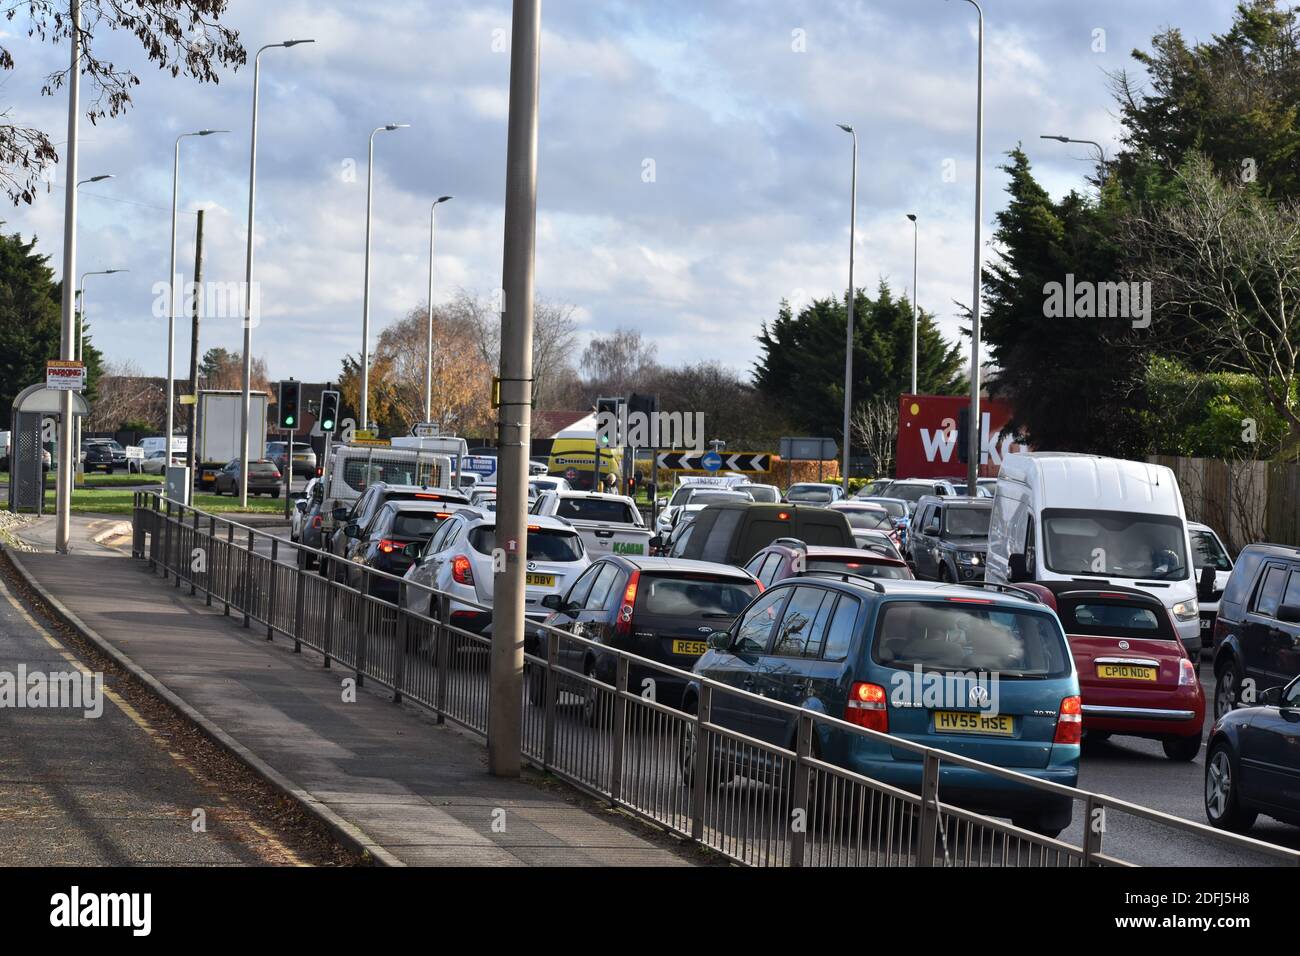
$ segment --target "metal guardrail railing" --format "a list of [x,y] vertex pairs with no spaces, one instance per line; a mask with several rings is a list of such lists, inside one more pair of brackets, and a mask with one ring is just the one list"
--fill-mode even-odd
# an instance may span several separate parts
[[[1239,854],[1233,862],[1300,864],[1300,853],[1108,796],[1065,786],[881,733],[811,710],[775,701],[537,623],[549,636],[545,655],[524,654],[522,752],[531,764],[673,833],[712,848],[739,864],[763,866],[1133,866],[1102,845],[1120,817],[1128,828],[1151,827]],[[136,492],[133,507],[133,555],[226,612],[265,629],[268,641],[278,634],[320,654],[327,669],[337,662],[354,672],[358,686],[369,680],[391,690],[396,701],[409,700],[486,738],[488,724],[490,639],[450,624],[449,595],[358,564],[348,565],[361,578],[359,588],[299,566],[298,550],[339,565],[339,558],[148,492]],[[1073,801],[1082,836],[1074,841],[1046,836],[943,802],[943,768],[958,767]],[[922,769],[919,793],[901,789],[821,759],[814,743],[827,732],[856,735],[914,754]],[[742,734],[713,719],[726,698],[742,698],[794,718],[798,731],[787,747]],[[698,706],[691,714],[629,688],[632,669],[666,681],[693,679],[700,687]],[[614,684],[561,665],[558,660],[560,640],[614,662]],[[370,592],[381,578],[430,594],[432,615],[424,615],[382,600]],[[1199,859],[1161,860],[1196,865]]]

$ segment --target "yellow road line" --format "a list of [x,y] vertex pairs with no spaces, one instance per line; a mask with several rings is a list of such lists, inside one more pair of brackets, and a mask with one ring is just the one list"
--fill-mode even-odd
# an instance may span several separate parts
[[[177,765],[183,769],[198,783],[206,789],[213,789],[199,773],[188,758],[172,749],[166,739],[127,701],[105,683],[101,686],[103,693],[116,707],[168,754]],[[52,648],[71,666],[78,670],[85,677],[91,677],[93,672],[78,659],[16,599],[4,580],[0,578],[0,591],[6,600],[42,638]],[[295,866],[308,866],[296,853],[255,821],[245,815],[241,815],[242,822],[278,850]],[[218,792],[217,797],[223,804],[230,805],[227,795]]]

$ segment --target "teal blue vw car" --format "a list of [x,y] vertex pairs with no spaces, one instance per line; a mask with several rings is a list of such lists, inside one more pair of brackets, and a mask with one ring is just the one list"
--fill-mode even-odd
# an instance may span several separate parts
[[[797,714],[769,705],[773,700],[823,713],[881,733],[1071,787],[1077,784],[1082,722],[1079,683],[1065,635],[1056,615],[1034,595],[1014,587],[838,577],[811,573],[782,581],[755,598],[727,631],[714,632],[693,673],[728,686],[728,692],[714,688],[711,711],[713,723],[786,749],[795,749]],[[1073,799],[972,768],[941,762],[939,799],[1054,837],[1070,824]],[[882,782],[919,793],[923,762],[917,752],[819,721],[812,746],[817,757]],[[772,775],[752,746],[728,748],[724,738],[716,744],[731,751],[727,766],[740,775],[760,780]],[[683,704],[689,713],[698,705],[699,682],[687,686]]]

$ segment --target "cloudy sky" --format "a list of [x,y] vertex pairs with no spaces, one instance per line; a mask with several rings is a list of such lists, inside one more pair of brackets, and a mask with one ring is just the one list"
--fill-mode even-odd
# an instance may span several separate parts
[[[920,300],[955,337],[957,306],[970,300],[973,229],[975,8],[958,0],[546,0],[543,9],[537,294],[575,305],[583,335],[634,327],[656,342],[661,362],[716,359],[744,371],[756,354],[755,334],[784,296],[797,303],[846,285],[851,141],[835,124],[852,123],[860,134],[857,283],[872,288],[883,278],[903,292],[911,283],[912,235],[906,212],[920,216]],[[263,56],[259,149],[256,264],[263,308],[252,351],[266,359],[273,378],[331,379],[344,354],[360,352],[368,135],[386,121],[412,124],[376,140],[372,333],[426,300],[429,202],[443,193],[456,198],[439,209],[436,302],[462,289],[487,296],[501,284],[510,4],[504,0],[233,0],[224,22],[239,30],[251,63],[214,86],[173,78],[145,64],[127,36],[96,37],[101,55],[136,67],[143,81],[126,116],[82,126],[79,179],[110,172],[117,178],[81,188],[78,272],[119,267],[130,274],[90,279],[86,294],[95,341],[111,359],[133,360],[148,373],[164,373],[166,320],[154,316],[155,285],[167,277],[173,143],[179,133],[210,126],[230,134],[183,141],[178,268],[191,275],[195,209],[205,208],[205,279],[238,282],[244,275],[252,49],[286,38],[313,37],[317,43]],[[1056,195],[1084,184],[1090,148],[1039,141],[1040,133],[1061,133],[1114,146],[1118,130],[1105,72],[1133,65],[1129,54],[1167,24],[1201,39],[1228,26],[1231,0],[986,0],[985,235],[1003,201],[1002,153],[1022,141],[1046,184]],[[44,75],[65,65],[66,51],[27,40],[20,18],[0,27],[18,67],[0,79],[0,100],[15,122],[39,126],[64,141],[66,96],[40,97]],[[33,235],[61,272],[62,169],[33,206],[0,210],[4,231]],[[202,347],[241,347],[238,318],[213,318],[204,325]],[[188,361],[188,325],[177,347],[178,370]]]

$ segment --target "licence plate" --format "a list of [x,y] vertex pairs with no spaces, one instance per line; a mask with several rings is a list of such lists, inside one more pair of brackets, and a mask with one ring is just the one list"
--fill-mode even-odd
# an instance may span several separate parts
[[526,573],[526,586],[552,587],[555,585],[555,575],[532,573]]
[[707,651],[708,647],[707,642],[690,640],[674,640],[672,646],[672,652],[675,654],[686,655],[698,657],[703,655]]
[[967,712],[934,711],[934,732],[981,734],[1008,736],[1014,734],[1014,721],[1010,715],[997,715],[993,716]]
[[215,479],[215,473],[211,472],[203,472],[202,477],[202,481],[210,481]]
[[1154,682],[1157,680],[1157,669],[1153,667],[1123,664],[1097,664],[1097,677],[1104,679],[1124,679]]
[[1200,622],[1200,627],[1202,631],[1209,629],[1210,623],[1209,618],[1202,618]]

